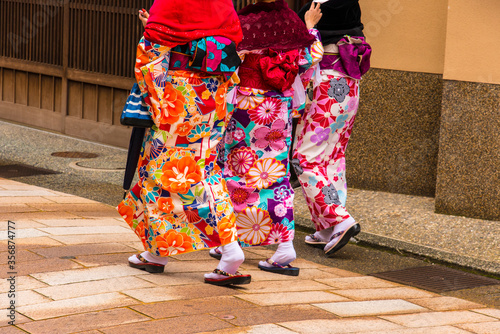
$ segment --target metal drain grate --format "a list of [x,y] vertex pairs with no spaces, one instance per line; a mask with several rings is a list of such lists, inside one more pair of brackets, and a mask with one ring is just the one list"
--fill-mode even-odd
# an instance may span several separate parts
[[89,159],[98,157],[99,155],[94,153],[84,152],[55,152],[51,154],[51,155],[55,157],[72,158],[82,158]]
[[372,276],[399,283],[412,286],[437,293],[448,291],[453,291],[491,285],[500,285],[500,280],[480,276],[440,266],[426,266],[422,267],[416,267],[402,270],[385,272],[370,274]]
[[0,165],[0,177],[7,179],[19,177],[39,175],[60,174],[59,172],[54,171],[46,169],[38,168],[26,165],[18,164],[12,164],[10,165]]

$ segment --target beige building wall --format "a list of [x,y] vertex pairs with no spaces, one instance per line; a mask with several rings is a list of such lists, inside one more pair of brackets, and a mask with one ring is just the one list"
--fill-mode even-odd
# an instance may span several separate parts
[[371,65],[376,68],[429,73],[442,74],[444,79],[495,84],[500,84],[500,0],[494,0],[364,0],[360,0],[367,39],[374,49]]
[[500,0],[448,0],[449,4],[444,71],[444,79],[495,84],[500,84]]
[[372,66],[376,68],[418,72],[442,74],[444,67],[448,0],[359,0],[362,10],[362,17],[368,42],[372,45],[374,51],[372,59]]

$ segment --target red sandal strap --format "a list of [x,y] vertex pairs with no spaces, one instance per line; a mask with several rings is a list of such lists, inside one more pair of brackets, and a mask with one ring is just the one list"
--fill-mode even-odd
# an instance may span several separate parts
[[138,260],[144,263],[148,263],[150,262],[146,260],[141,254],[137,254],[136,256]]

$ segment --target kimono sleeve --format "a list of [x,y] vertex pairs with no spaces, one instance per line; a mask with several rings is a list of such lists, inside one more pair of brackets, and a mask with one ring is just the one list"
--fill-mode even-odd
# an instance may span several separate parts
[[[302,49],[300,54],[299,63],[299,72],[300,80],[302,84],[304,90],[306,90],[311,80],[315,73],[319,68],[318,64],[322,61],[324,50],[323,45],[321,41],[320,35],[318,30],[314,28],[309,30],[309,33],[315,37],[314,43],[309,47]],[[303,113],[307,102],[292,111],[292,116],[295,118],[299,118]]]

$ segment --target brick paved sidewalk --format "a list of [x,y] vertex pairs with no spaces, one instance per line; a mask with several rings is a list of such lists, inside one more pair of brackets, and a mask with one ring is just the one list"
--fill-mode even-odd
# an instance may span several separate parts
[[[245,251],[247,259],[241,269],[252,276],[252,284],[233,289],[203,284],[203,273],[213,270],[218,263],[204,251],[173,257],[163,274],[150,274],[127,266],[126,258],[142,249],[140,242],[112,207],[85,199],[7,180],[0,179],[0,297],[0,305],[3,313],[0,319],[0,333],[84,333],[88,334],[167,333],[314,333],[428,333],[500,333],[500,310],[463,300],[433,293],[299,259],[294,264],[302,269],[299,277],[289,277],[258,271],[257,263],[273,252],[262,247]],[[8,273],[8,219],[16,224],[16,326],[9,326],[7,316],[10,303]]]

